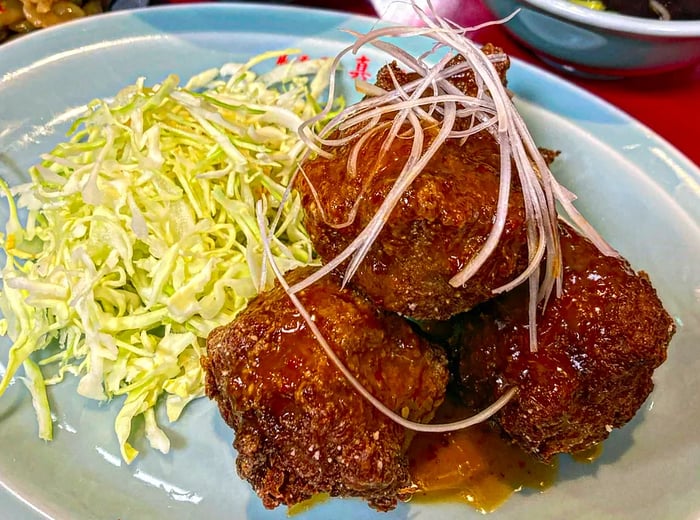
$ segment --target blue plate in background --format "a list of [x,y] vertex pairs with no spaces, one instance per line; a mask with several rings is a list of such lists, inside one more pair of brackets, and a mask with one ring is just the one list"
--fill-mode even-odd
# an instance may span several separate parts
[[[508,85],[517,95],[517,104],[540,145],[563,151],[554,169],[561,181],[579,195],[578,208],[635,267],[648,272],[665,304],[680,325],[666,363],[656,372],[656,390],[631,424],[612,434],[599,461],[586,466],[562,457],[560,480],[543,494],[520,493],[491,516],[495,519],[548,518],[682,519],[700,516],[700,436],[700,404],[696,390],[700,385],[700,213],[700,170],[651,131],[599,99],[541,70],[514,61]],[[328,12],[274,6],[223,4],[202,4],[111,13],[31,34],[3,46],[0,55],[0,150],[25,170],[63,138],[71,120],[95,97],[109,97],[141,75],[152,85],[174,71],[184,79],[204,69],[231,61],[241,61],[263,51],[294,46],[313,56],[332,56],[351,40],[340,28],[368,31],[374,20]],[[54,518],[59,519],[248,519],[287,518],[286,510],[265,511],[251,489],[235,475],[231,433],[212,404],[204,399],[190,405],[179,422],[171,426],[160,418],[172,440],[171,454],[163,455],[144,446],[138,459],[128,466],[121,459],[112,426],[118,403],[100,406],[76,395],[71,381],[50,390],[56,416],[54,442],[39,441],[29,395],[21,384],[13,384],[0,401],[0,517],[16,519]],[[331,500],[294,517],[299,520],[335,518],[477,518],[482,516],[462,504],[402,504],[394,512],[379,515],[357,500]],[[383,55],[367,50],[372,74],[384,61]],[[3,168],[0,174],[14,184],[28,178]],[[3,339],[0,359],[6,359],[7,339]],[[354,68],[354,58],[349,56],[346,71]],[[407,41],[408,51],[419,50]],[[0,221],[8,218],[3,206]]]

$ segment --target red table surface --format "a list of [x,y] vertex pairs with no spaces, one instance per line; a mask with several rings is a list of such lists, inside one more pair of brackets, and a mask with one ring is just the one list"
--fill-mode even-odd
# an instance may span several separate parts
[[[673,145],[696,164],[700,165],[700,79],[700,65],[672,73],[654,76],[612,80],[593,80],[583,79],[564,74],[549,67],[507,34],[503,28],[495,26],[476,33],[472,36],[479,42],[490,42],[503,48],[509,55],[551,71],[580,86],[614,105],[650,128]],[[294,4],[376,16],[376,12],[369,0],[297,0]],[[478,0],[470,0],[469,9],[476,18],[491,17]]]

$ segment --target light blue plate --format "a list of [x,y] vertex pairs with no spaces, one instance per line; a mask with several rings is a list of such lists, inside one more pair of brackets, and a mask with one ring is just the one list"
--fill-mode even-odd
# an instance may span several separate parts
[[[602,457],[592,466],[563,460],[559,482],[544,494],[522,493],[515,496],[491,517],[495,519],[688,519],[700,516],[700,354],[700,171],[653,132],[596,98],[543,71],[515,61],[510,74],[510,87],[539,144],[564,151],[555,166],[560,179],[580,196],[579,208],[637,269],[647,270],[679,327],[666,364],[656,372],[656,390],[632,423],[611,435]],[[326,12],[267,6],[222,4],[150,9],[101,16],[29,35],[0,48],[0,149],[24,170],[62,139],[69,120],[92,98],[110,96],[143,74],[153,84],[174,71],[184,78],[201,70],[273,49],[296,45],[312,56],[333,56],[349,39],[339,28],[369,29],[373,20]],[[118,403],[101,406],[78,397],[72,382],[51,390],[57,418],[55,441],[48,444],[38,440],[29,396],[21,384],[14,384],[0,401],[0,487],[0,519],[55,518],[69,520],[96,519],[286,519],[286,510],[265,511],[251,489],[235,475],[232,435],[211,403],[203,399],[190,406],[179,423],[165,426],[174,443],[167,457],[141,444],[142,453],[132,465],[122,463],[112,426]],[[391,514],[379,515],[357,500],[334,500],[320,505],[295,519],[356,518],[480,518],[466,506],[404,504]],[[373,74],[384,60],[380,55],[367,51]],[[18,175],[5,169],[1,173],[13,184],[21,181]],[[0,359],[6,359],[7,341],[0,347]],[[346,70],[354,69],[354,57],[348,58]]]

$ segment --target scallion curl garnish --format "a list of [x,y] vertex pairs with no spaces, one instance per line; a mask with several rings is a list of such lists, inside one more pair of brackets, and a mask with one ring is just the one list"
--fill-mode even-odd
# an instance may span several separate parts
[[264,201],[260,200],[256,206],[256,213],[258,225],[262,238],[265,259],[263,273],[269,265],[281,286],[285,291],[317,341],[329,359],[355,389],[379,411],[394,422],[412,431],[428,433],[443,433],[463,429],[485,421],[507,404],[517,392],[517,388],[513,387],[507,390],[501,397],[488,407],[474,415],[458,421],[444,424],[425,424],[409,420],[396,413],[371,394],[364,386],[344,364],[330,346],[307,310],[286,281],[282,272],[275,260],[272,250],[271,241],[274,236],[265,217],[267,209]]
[[[343,252],[316,273],[291,287],[292,294],[307,287],[349,259],[344,278],[344,284],[350,280],[379,234],[399,199],[446,139],[468,139],[471,134],[487,129],[499,143],[501,157],[499,197],[491,233],[480,251],[450,282],[455,288],[464,285],[481,267],[497,247],[505,225],[514,167],[523,194],[526,220],[529,263],[525,270],[509,283],[494,289],[496,295],[528,281],[530,289],[530,349],[536,352],[536,310],[541,301],[544,307],[553,290],[560,296],[562,269],[556,203],[561,204],[565,214],[606,256],[617,254],[571,204],[575,197],[554,178],[501,81],[493,62],[504,59],[503,55],[487,56],[465,34],[470,31],[413,5],[425,27],[390,27],[373,30],[363,35],[356,32],[357,41],[339,53],[332,64],[336,71],[342,57],[349,52],[356,53],[365,45],[371,45],[387,53],[421,78],[386,93],[377,87],[368,89],[372,95],[340,112],[319,133],[314,130],[321,115],[304,123],[300,132],[309,149],[326,157],[334,156],[327,150],[357,140],[350,154],[350,175],[354,167],[354,158],[370,133],[375,132],[378,119],[393,114],[395,123],[388,137],[389,144],[407,125],[413,129],[414,146],[394,186],[369,224]],[[433,39],[435,43],[431,51],[420,58],[414,58],[394,44],[380,40],[384,37],[420,37]],[[473,71],[478,92],[476,97],[468,96],[448,80],[468,70]],[[423,126],[439,126],[436,138],[423,150]],[[461,118],[470,117],[473,124],[464,131],[452,128],[458,114]],[[425,60],[446,48],[449,52],[433,66]],[[327,139],[335,129],[346,129],[350,132],[339,139]],[[462,55],[465,61],[456,65],[447,65],[454,54]],[[329,99],[333,98],[335,83],[331,81]],[[321,114],[331,112],[331,102]],[[358,203],[349,217],[354,218]],[[385,154],[388,149],[386,144],[382,149]],[[429,115],[438,113],[439,119]]]
[[[475,133],[486,130],[494,137],[500,148],[500,176],[499,195],[490,233],[479,253],[449,281],[453,287],[461,287],[479,270],[498,245],[505,225],[512,180],[516,177],[523,193],[528,251],[528,266],[509,283],[493,290],[494,294],[503,293],[527,281],[529,290],[529,338],[531,351],[537,351],[537,304],[544,308],[553,291],[558,298],[561,294],[563,269],[556,204],[560,204],[564,214],[604,255],[618,255],[573,206],[575,196],[556,181],[500,79],[494,63],[505,59],[504,55],[487,55],[465,35],[475,28],[463,28],[437,15],[429,3],[429,12],[411,4],[425,27],[397,26],[372,30],[365,34],[352,32],[357,41],[343,50],[334,59],[327,106],[315,117],[308,120],[298,130],[308,149],[297,173],[304,177],[325,221],[326,217],[316,191],[303,171],[303,162],[314,154],[329,158],[334,156],[328,149],[354,142],[348,161],[348,175],[355,175],[358,152],[370,135],[391,125],[388,140],[380,153],[386,153],[392,140],[400,134],[413,138],[412,148],[399,176],[377,212],[367,225],[343,251],[305,279],[291,286],[287,284],[281,272],[268,254],[269,262],[280,283],[328,356],[353,386],[381,412],[404,427],[417,431],[443,432],[457,430],[485,420],[506,404],[518,390],[512,387],[497,401],[474,417],[454,423],[439,425],[427,425],[406,420],[387,408],[369,393],[336,356],[296,295],[349,260],[343,279],[343,285],[350,280],[378,236],[400,198],[447,139],[467,139]],[[383,51],[421,78],[402,85],[395,81],[394,90],[386,91],[374,85],[360,83],[359,87],[368,97],[341,111],[319,130],[316,124],[330,113],[336,88],[335,74],[343,57],[349,53],[355,54],[367,44]],[[381,41],[385,37],[420,37],[432,39],[435,43],[430,51],[416,59],[391,42]],[[469,96],[449,81],[451,77],[472,70],[477,88],[477,96]],[[360,200],[352,208],[348,221],[341,223],[326,222],[329,226],[342,227],[352,223]],[[453,127],[458,118],[470,120],[469,128],[458,130]],[[450,58],[460,54],[466,61],[452,65]],[[426,145],[425,131],[432,127],[434,136]],[[328,138],[336,129],[349,132],[333,139]],[[437,57],[437,63],[432,65],[426,60]],[[440,58],[437,53],[446,50],[447,54]]]

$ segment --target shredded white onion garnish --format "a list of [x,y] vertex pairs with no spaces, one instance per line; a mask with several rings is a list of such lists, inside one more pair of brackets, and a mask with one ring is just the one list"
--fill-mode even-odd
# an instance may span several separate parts
[[658,15],[660,19],[666,21],[671,20],[671,16],[669,11],[662,3],[656,0],[649,0],[649,7]]
[[265,220],[266,208],[263,200],[257,202],[256,211],[258,224],[261,234],[265,258],[270,262],[270,266],[282,287],[287,293],[290,299],[323,349],[327,356],[354,388],[378,410],[391,420],[405,428],[418,432],[435,433],[442,433],[466,428],[482,422],[486,420],[506,405],[517,392],[517,388],[513,387],[507,391],[496,401],[488,407],[473,416],[454,422],[442,424],[427,424],[411,421],[394,412],[370,393],[342,362],[328,343],[309,313],[296,295],[291,290],[281,270],[275,262],[271,248],[270,232]]
[[[344,284],[350,280],[378,236],[400,198],[447,139],[464,140],[483,130],[490,132],[500,146],[500,190],[490,235],[475,258],[449,281],[453,287],[462,286],[477,272],[496,248],[505,225],[511,185],[515,178],[520,184],[524,198],[529,259],[527,268],[511,282],[494,290],[495,294],[510,290],[527,280],[529,288],[529,321],[530,347],[533,352],[537,350],[536,320],[538,304],[545,306],[552,292],[559,296],[562,290],[562,264],[556,203],[560,204],[566,216],[606,255],[617,255],[573,206],[574,195],[556,181],[511,100],[509,92],[503,85],[494,64],[505,59],[504,55],[487,55],[465,35],[475,28],[464,28],[437,15],[429,2],[428,11],[411,4],[425,27],[395,26],[376,29],[364,34],[352,32],[357,41],[340,52],[333,61],[327,106],[319,115],[303,123],[298,132],[308,147],[305,159],[315,154],[332,158],[330,149],[355,141],[348,162],[348,175],[355,175],[358,150],[380,124],[384,130],[388,120],[391,125],[389,136],[380,153],[386,153],[393,139],[407,137],[413,140],[412,149],[397,180],[373,218],[344,251],[304,280],[289,286],[269,254],[272,270],[328,356],[354,387],[379,410],[394,421],[411,430],[435,432],[453,431],[485,420],[507,403],[518,390],[512,387],[496,402],[474,417],[453,424],[427,425],[406,420],[387,408],[366,390],[338,359],[296,296],[301,291],[349,260],[343,279]],[[418,74],[419,79],[403,85],[394,80],[394,90],[386,91],[374,85],[361,84],[361,89],[368,97],[342,110],[317,132],[317,124],[331,113],[336,88],[335,74],[343,57],[349,53],[357,53],[364,45],[370,45],[388,54],[407,70]],[[387,37],[399,38],[420,37],[435,41],[430,52],[416,58],[392,43],[382,40]],[[467,95],[449,81],[452,76],[473,71],[478,93],[473,97]],[[453,127],[458,118],[472,122],[470,128],[458,130]],[[450,65],[450,58],[460,54],[466,61]],[[317,198],[316,191],[304,174],[302,161],[299,171],[310,185],[313,196]],[[426,147],[425,130],[432,128],[433,136]],[[336,130],[348,131],[339,138],[328,138]],[[273,231],[263,231],[265,221],[258,222],[264,237]],[[348,218],[354,219],[357,203]],[[341,228],[351,221],[334,225]]]

